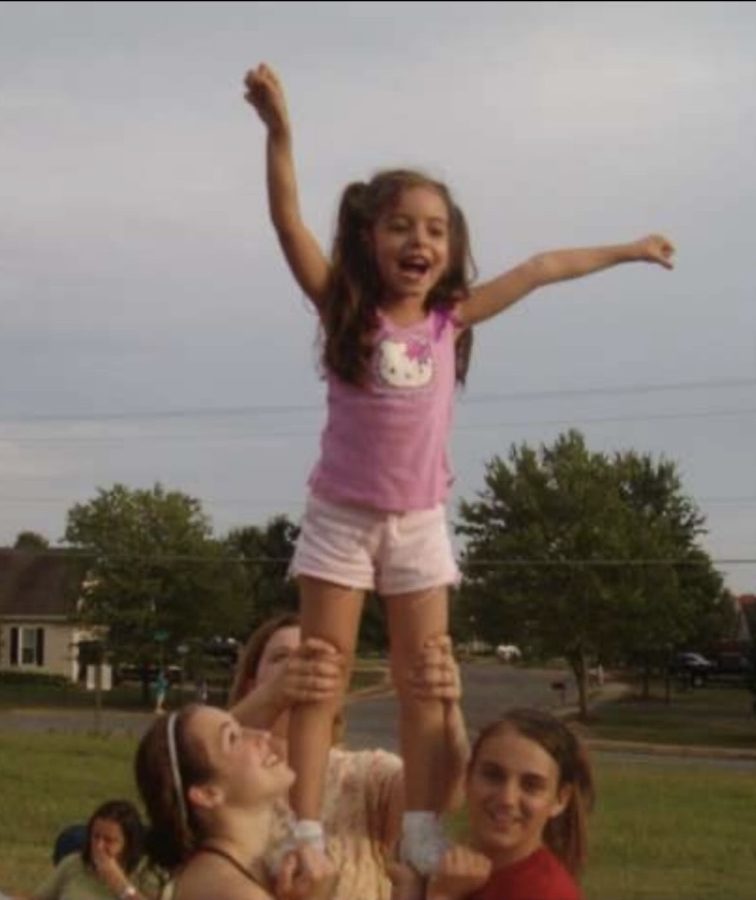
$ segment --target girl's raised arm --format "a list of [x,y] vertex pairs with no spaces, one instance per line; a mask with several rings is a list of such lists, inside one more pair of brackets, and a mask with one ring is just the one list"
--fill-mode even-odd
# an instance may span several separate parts
[[628,244],[550,251],[536,255],[497,278],[472,289],[469,299],[459,304],[457,315],[464,325],[470,326],[495,316],[537,288],[553,283],[585,276],[622,263],[643,261],[658,264],[668,269],[673,268],[672,259],[675,247],[662,235],[651,235]]
[[301,218],[292,148],[292,137],[283,88],[275,73],[264,63],[245,75],[246,100],[254,107],[267,128],[267,181],[270,215],[288,264],[298,284],[315,305],[320,307],[324,300],[330,274],[330,266],[317,241]]

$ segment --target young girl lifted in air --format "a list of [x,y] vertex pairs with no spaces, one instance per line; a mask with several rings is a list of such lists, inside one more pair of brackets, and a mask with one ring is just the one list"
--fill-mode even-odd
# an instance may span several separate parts
[[[411,666],[428,639],[447,633],[447,587],[459,578],[446,525],[444,503],[452,480],[446,452],[456,382],[465,381],[473,325],[493,317],[538,288],[628,262],[645,261],[671,268],[672,246],[664,237],[654,235],[622,245],[540,253],[490,282],[470,285],[471,259],[465,219],[445,186],[416,171],[381,171],[371,181],[348,184],[341,199],[332,254],[329,261],[301,218],[292,149],[292,137],[282,85],[268,66],[262,65],[246,74],[246,97],[267,127],[267,179],[271,219],[292,274],[317,311],[324,334],[323,364],[328,386],[328,414],[318,462],[309,479],[310,492],[291,571],[298,577],[303,640],[314,636],[335,645],[348,658],[353,656],[364,594],[373,588],[384,598],[391,646],[391,666],[400,702],[400,745],[405,764],[406,801],[401,844],[402,857],[423,874],[434,869],[444,849],[434,798],[442,778],[443,702],[418,699],[411,687]],[[289,760],[297,775],[290,800],[298,820],[292,841],[323,845],[320,811],[324,772],[338,700],[300,705],[291,718]]]

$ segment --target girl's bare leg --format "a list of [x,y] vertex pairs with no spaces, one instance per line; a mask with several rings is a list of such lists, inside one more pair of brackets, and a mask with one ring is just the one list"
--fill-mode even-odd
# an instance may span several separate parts
[[[297,820],[320,820],[327,759],[332,742],[334,719],[343,704],[343,693],[332,700],[296,705],[292,711],[289,728],[288,755],[289,763],[297,775],[291,791],[291,804]],[[353,659],[364,595],[362,590],[348,588],[308,576],[300,576],[298,580],[300,592],[300,615],[303,641],[313,636],[327,641],[341,651],[348,663],[348,670],[345,674],[344,692]]]
[[[426,641],[448,632],[448,603],[446,586],[441,586],[418,592],[386,597],[386,604],[391,642],[391,665],[400,705],[400,743],[405,769],[406,813],[437,813],[444,793],[441,787],[445,774],[443,770],[445,755],[445,713],[443,701],[415,698],[407,679]],[[424,866],[417,860],[409,859],[420,869]]]

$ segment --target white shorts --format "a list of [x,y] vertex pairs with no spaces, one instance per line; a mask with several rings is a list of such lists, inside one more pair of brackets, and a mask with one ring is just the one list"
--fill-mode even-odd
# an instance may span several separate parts
[[384,597],[459,583],[460,578],[449,536],[444,505],[440,504],[432,509],[399,513],[389,513],[362,507],[335,504],[310,494],[301,524],[301,529],[290,569],[292,576],[306,575],[336,584],[363,590],[376,590]]

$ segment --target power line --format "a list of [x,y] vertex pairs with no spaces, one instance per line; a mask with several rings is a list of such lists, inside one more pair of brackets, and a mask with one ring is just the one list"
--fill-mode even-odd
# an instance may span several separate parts
[[554,560],[532,559],[513,559],[509,560],[497,559],[469,560],[459,564],[469,567],[504,568],[522,566],[551,568],[566,567],[629,567],[682,566],[698,567],[712,564],[719,565],[747,565],[756,564],[756,558],[713,558],[707,557],[700,559],[671,558],[667,559],[576,559]]
[[622,385],[611,387],[581,388],[565,388],[535,391],[462,395],[463,403],[479,403],[498,402],[502,400],[513,400],[550,399],[571,396],[615,395],[626,394],[668,392],[686,392],[692,390],[715,390],[756,386],[756,378],[725,378],[697,381]]
[[[37,423],[52,422],[140,421],[155,419],[176,419],[243,416],[256,415],[280,415],[301,413],[320,412],[324,409],[324,404],[319,402],[310,404],[254,404],[231,407],[190,407],[129,412],[112,412],[81,414],[71,413],[12,415],[0,417],[0,421]],[[563,388],[527,391],[461,394],[462,405],[498,403],[503,401],[549,399],[564,397],[595,396],[608,396],[670,392],[684,392],[700,390],[718,390],[756,386],[756,378],[738,378],[734,377],[675,382],[666,382],[583,388]]]
[[456,430],[470,432],[475,431],[496,430],[500,428],[522,428],[534,426],[544,426],[584,424],[604,424],[624,422],[666,421],[693,419],[691,420],[751,415],[756,413],[756,408],[710,410],[684,413],[665,413],[621,416],[582,417],[545,420],[529,420],[457,426]]
[[[459,559],[460,566],[473,567],[506,568],[520,566],[552,568],[557,567],[632,567],[687,566],[694,567],[711,565],[756,565],[756,558],[731,557],[717,558],[705,556],[701,558],[659,558],[655,559],[641,558],[626,559],[616,558],[592,558],[553,560],[536,558],[488,559],[466,561]],[[102,559],[120,562],[138,562],[154,564],[185,562],[194,562],[210,564],[226,563],[264,565],[279,565],[291,563],[290,557],[261,556],[257,557],[231,556],[217,556],[190,554],[161,554],[150,556],[137,553],[99,553],[95,551],[85,551],[51,548],[44,550],[14,550],[13,552],[39,558],[58,558],[88,560]],[[5,553],[10,552],[12,548],[2,548]]]
[[[279,507],[283,510],[295,507],[304,509],[305,501],[302,497],[288,500],[277,499],[271,500],[263,500],[247,498],[196,497],[203,503],[225,506],[239,506],[247,508],[256,508],[267,509],[273,507]],[[86,501],[64,497],[38,496],[32,497],[0,496],[0,503],[25,504],[33,505],[78,504]],[[690,497],[696,504],[713,506],[720,505],[756,505],[756,494],[742,497]]]
[[[19,444],[108,444],[115,442],[140,441],[182,443],[187,441],[209,443],[220,441],[227,442],[303,437],[310,437],[320,433],[319,429],[285,431],[212,434],[206,431],[186,434],[140,434],[76,437],[32,436],[5,434],[2,439]],[[756,406],[747,408],[717,409],[687,412],[654,413],[591,417],[581,416],[568,418],[493,422],[474,424],[458,424],[453,431],[465,433],[503,429],[525,428],[536,426],[559,426],[583,424],[589,425],[628,422],[693,420],[749,416],[756,413]]]

